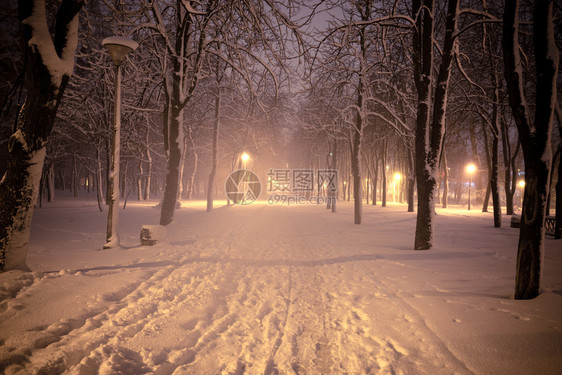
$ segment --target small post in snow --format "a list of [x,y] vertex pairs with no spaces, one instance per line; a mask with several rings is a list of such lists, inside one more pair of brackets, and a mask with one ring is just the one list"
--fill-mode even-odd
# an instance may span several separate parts
[[105,249],[113,248],[119,246],[119,239],[117,231],[118,227],[119,187],[120,140],[120,115],[121,93],[121,72],[120,67],[124,60],[128,52],[133,51],[139,46],[137,42],[127,38],[117,36],[113,36],[104,39],[101,44],[110,52],[115,68],[115,92],[114,115],[114,121],[112,131],[112,157],[110,165],[110,175],[109,186],[110,184],[109,202],[106,244],[102,247]]

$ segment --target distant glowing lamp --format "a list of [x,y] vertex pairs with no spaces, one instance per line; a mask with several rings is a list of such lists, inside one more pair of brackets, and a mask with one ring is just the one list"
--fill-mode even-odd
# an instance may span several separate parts
[[473,163],[466,165],[466,170],[469,175],[469,189],[468,206],[468,210],[472,209],[471,208],[471,194],[472,176],[475,171],[476,171],[476,167]]
[[518,183],[518,185],[521,189],[520,198],[521,196],[521,206],[523,206],[524,190],[526,184],[525,180],[520,180]]
[[397,173],[394,174],[393,179],[393,201],[396,202],[396,186],[399,182],[401,179],[401,174],[397,172]]

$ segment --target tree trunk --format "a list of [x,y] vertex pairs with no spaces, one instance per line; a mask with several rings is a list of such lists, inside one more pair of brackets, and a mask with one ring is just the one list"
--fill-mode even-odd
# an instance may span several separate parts
[[103,211],[103,207],[102,205],[104,201],[102,177],[102,171],[101,162],[100,151],[98,147],[96,150],[96,175],[97,181],[96,185],[97,197],[98,207],[101,213]]
[[48,203],[54,201],[55,197],[55,181],[54,183],[55,178],[54,165],[54,161],[49,164],[47,178]]
[[[338,196],[337,188],[338,184],[336,179],[335,188],[336,189],[331,190],[330,198],[331,202],[331,211],[332,213],[336,213],[336,208]],[[333,142],[332,158],[331,169],[336,171],[337,174],[337,140],[335,137]],[[338,177],[336,174],[336,178]]]
[[78,13],[83,5],[82,1],[63,0],[58,8],[54,28],[55,32],[54,39],[50,39],[44,0],[19,0],[18,5],[18,13],[25,50],[25,76],[27,92],[26,100],[19,113],[15,131],[11,136],[8,143],[8,166],[3,177],[0,181],[0,270],[22,269],[29,270],[26,263],[31,221],[36,200],[46,151],[46,144],[52,130],[57,111],[73,69],[74,53],[77,43]]
[[[558,152],[561,152],[558,161],[558,180],[556,183],[556,210],[554,214],[555,218],[554,238],[558,239],[562,238],[562,230],[559,229],[562,227],[562,141],[559,141],[558,146]],[[559,127],[562,136],[562,126]]]
[[426,157],[426,140],[429,134],[430,109],[431,101],[430,91],[432,80],[433,50],[433,14],[434,6],[433,1],[423,2],[427,9],[422,8],[422,0],[413,0],[413,17],[417,20],[414,29],[413,44],[414,78],[417,94],[417,104],[415,142],[415,167],[418,196],[418,210],[416,224],[414,250],[431,249],[433,241],[432,219],[434,210],[432,194],[435,182],[430,172],[427,168]]
[[149,200],[150,198],[151,181],[152,165],[152,158],[150,150],[148,140],[149,142],[149,132],[150,128],[149,123],[147,118],[147,126],[145,139],[146,145],[146,149],[147,167],[146,176],[144,186],[144,200]]
[[433,1],[427,1],[421,4],[420,0],[413,0],[413,13],[417,21],[414,30],[413,47],[414,77],[417,93],[416,136],[416,176],[418,187],[418,209],[414,249],[419,250],[430,249],[433,245],[433,217],[435,208],[434,191],[436,184],[436,174],[439,162],[445,127],[445,117],[447,105],[447,92],[449,83],[457,26],[458,0],[449,0],[448,5],[443,53],[436,84],[433,103],[433,117],[430,113],[431,105],[431,89],[434,41],[433,32],[433,16],[434,6]]
[[354,209],[354,224],[361,224],[362,216],[362,188],[361,177],[360,158],[361,136],[361,117],[358,113],[357,128],[354,132],[353,137],[353,144],[351,156],[351,166],[353,178],[353,187]]
[[[486,42],[491,69],[490,70],[491,80],[493,85],[492,106],[492,117],[491,121],[492,139],[492,152],[490,178],[490,187],[492,195],[494,214],[494,227],[501,227],[502,214],[501,211],[501,204],[499,194],[498,182],[499,168],[499,159],[498,161],[500,131],[499,118],[499,108],[498,108],[500,99],[499,95],[500,87],[500,82],[493,57],[489,38],[487,38]],[[509,185],[509,179],[504,183]]]
[[[216,174],[218,155],[219,127],[220,129],[220,107],[221,103],[220,98],[221,93],[220,90],[220,86],[217,89],[215,100],[215,105],[213,134],[212,151],[212,160],[211,171],[209,175],[207,195],[207,212],[210,212],[213,208],[213,192],[212,188],[214,184],[214,179]],[[220,85],[220,79],[217,83]]]
[[506,1],[503,22],[504,72],[508,90],[510,106],[519,131],[525,163],[525,183],[523,210],[521,220],[517,259],[516,274],[515,299],[530,299],[536,297],[540,292],[545,235],[544,225],[546,208],[547,188],[550,173],[552,157],[551,142],[551,133],[556,96],[556,80],[559,56],[554,39],[553,22],[553,0],[538,0],[534,6],[533,35],[536,71],[536,105],[534,123],[531,122],[531,117],[523,89],[523,74],[518,39],[519,41],[519,0]]
[[374,153],[373,158],[374,167],[374,171],[372,179],[373,180],[372,199],[372,205],[377,205],[377,192],[378,184],[379,164],[378,159],[376,155],[376,153]]
[[556,116],[558,124],[558,127],[560,138],[558,145],[558,151],[560,156],[558,163],[558,178],[556,186],[556,195],[555,218],[555,239],[559,239],[562,238],[562,229],[561,231],[562,223],[562,112],[557,102],[556,107]]
[[[359,64],[359,80],[357,90],[357,110],[355,128],[353,132],[351,163],[351,167],[353,176],[354,208],[354,224],[361,224],[362,218],[362,200],[361,161],[361,144],[363,131],[364,91],[364,81],[366,77],[364,62],[366,59],[366,41],[365,30],[366,26],[362,26],[359,31],[359,44],[361,56]],[[364,6],[360,9],[362,21],[367,21],[371,14],[370,10],[371,2],[365,2]]]
[[493,206],[494,214],[494,227],[501,227],[501,220],[502,216],[501,211],[501,204],[499,195],[498,180],[498,135],[494,130],[493,134],[492,145],[492,168],[490,182],[490,187],[492,195]]
[[486,124],[482,121],[482,131],[484,142],[484,147],[486,158],[486,163],[488,172],[488,176],[486,190],[483,202],[482,212],[488,212],[488,208],[490,195],[491,191],[491,182],[493,170],[492,165],[492,157],[490,151],[488,136],[488,132]]
[[187,194],[186,199],[192,199],[195,186],[195,177],[197,172],[198,166],[198,153],[192,148],[193,161],[193,165],[188,181],[188,190]]
[[71,183],[74,198],[78,198],[79,184],[79,175],[77,163],[76,158],[76,154],[74,154],[73,157],[73,161],[72,168],[73,166],[72,173],[72,185]]
[[444,183],[443,192],[442,202],[442,206],[443,208],[447,208],[448,202],[448,190],[449,186],[448,179],[448,166],[446,154],[445,149],[443,151],[442,162],[444,174],[443,172]]
[[504,188],[506,199],[506,215],[513,215],[514,211],[514,196],[517,186],[517,176],[515,166],[515,161],[519,148],[519,141],[518,141],[515,152],[511,156],[511,145],[509,139],[509,133],[507,127],[507,123],[502,115],[501,124],[502,148],[503,152],[504,170]]
[[160,225],[167,225],[172,222],[178,197],[179,183],[179,169],[182,156],[182,146],[181,141],[183,140],[181,123],[183,118],[183,111],[176,106],[172,106],[171,114],[171,118],[169,122],[168,136],[169,138],[168,142],[169,152],[167,163],[165,183],[164,194],[162,201],[160,223]]
[[[109,205],[109,200],[111,196],[111,187],[109,181],[110,181],[111,167],[112,158],[111,149],[111,141],[110,137],[107,137],[106,140],[105,144],[106,156],[106,193],[105,191],[106,197],[106,205],[110,206]],[[112,131],[110,128],[110,132]]]
[[386,207],[387,203],[387,164],[386,166],[387,161],[386,156],[387,158],[387,140],[386,137],[383,141],[383,147],[381,159],[382,165],[382,172],[381,181],[382,185],[381,190],[381,205],[382,207]]
[[139,174],[137,180],[137,199],[138,201],[142,201],[143,199],[142,184],[143,174],[143,164],[142,160],[139,160],[138,165],[138,172]]

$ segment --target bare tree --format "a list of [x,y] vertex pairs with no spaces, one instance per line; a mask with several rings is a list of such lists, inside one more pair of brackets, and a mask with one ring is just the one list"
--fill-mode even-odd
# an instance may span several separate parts
[[36,201],[46,149],[46,145],[53,126],[57,110],[74,67],[74,54],[77,44],[78,14],[83,4],[83,0],[63,0],[57,11],[53,37],[49,31],[44,0],[20,0],[18,4],[18,12],[26,54],[25,81],[27,92],[26,100],[18,115],[17,126],[9,141],[9,166],[0,183],[0,269],[28,269],[25,263],[27,252],[33,208]]
[[459,13],[458,0],[449,0],[446,18],[446,27],[442,58],[433,95],[432,96],[433,72],[433,53],[435,41],[434,34],[434,14],[435,8],[433,0],[414,0],[412,11],[416,22],[414,30],[413,43],[414,77],[417,92],[416,147],[416,163],[415,167],[418,193],[418,208],[414,249],[419,250],[430,249],[433,245],[433,219],[435,204],[433,196],[436,183],[436,173],[438,169],[445,127],[445,115],[447,107],[447,93],[453,56],[455,49],[455,34],[457,30],[457,18]]
[[544,225],[549,182],[552,164],[551,134],[556,100],[556,78],[558,70],[559,56],[554,38],[553,21],[553,0],[537,0],[534,5],[533,26],[533,37],[536,73],[535,111],[533,120],[526,98],[519,40],[519,0],[505,1],[505,10],[503,20],[503,41],[504,71],[509,97],[509,101],[519,132],[525,164],[525,183],[524,199],[518,247],[515,294],[515,299],[530,299],[536,297],[540,291],[545,235]]

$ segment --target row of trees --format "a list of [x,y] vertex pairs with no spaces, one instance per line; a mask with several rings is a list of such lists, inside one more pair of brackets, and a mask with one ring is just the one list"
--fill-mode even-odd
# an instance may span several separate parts
[[[492,198],[495,228],[501,226],[500,169],[503,163],[503,180],[508,214],[513,213],[513,197],[516,189],[518,158],[522,153],[524,160],[525,197],[518,254],[516,298],[530,298],[538,294],[544,239],[544,220],[554,174],[551,169],[553,160],[552,143],[560,150],[560,141],[551,138],[554,115],[557,101],[558,57],[554,28],[554,3],[550,1],[523,2],[517,1],[500,2],[464,1],[462,9],[458,0],[439,2],[418,0],[410,2],[382,2],[366,1],[347,3],[337,7],[341,11],[328,31],[319,35],[318,50],[310,70],[310,90],[316,94],[311,96],[305,112],[312,132],[324,138],[331,151],[341,141],[349,147],[353,178],[356,224],[361,223],[361,182],[364,175],[377,177],[377,173],[362,170],[362,154],[386,155],[389,139],[399,140],[406,152],[409,208],[413,212],[414,188],[417,187],[418,207],[414,249],[423,250],[432,248],[433,219],[438,178],[442,173],[447,180],[452,153],[463,154],[463,148],[456,147],[458,134],[469,140],[473,156],[477,156],[479,142],[486,155],[479,169],[487,169],[489,193]],[[562,212],[557,209],[558,223],[562,222]],[[557,197],[562,194],[558,183]]]
[[[207,208],[212,209],[217,178],[240,166],[239,157],[244,150],[252,154],[252,168],[320,166],[339,169],[354,197],[354,222],[360,225],[364,182],[367,177],[371,193],[386,189],[386,164],[403,172],[409,211],[414,211],[414,193],[417,187],[418,209],[414,249],[431,249],[436,188],[447,198],[448,179],[470,159],[488,174],[485,184],[492,199],[495,226],[501,226],[500,183],[503,179],[508,214],[513,212],[513,196],[523,155],[526,184],[518,268],[530,278],[519,278],[516,296],[521,299],[537,295],[544,236],[546,201],[553,180],[551,143],[560,155],[560,142],[551,138],[558,72],[556,41],[561,37],[554,30],[554,1],[499,1],[465,0],[359,1],[329,0],[314,3],[292,0],[189,1],[177,0],[140,1],[129,5],[117,0],[100,2],[21,0],[7,5],[2,23],[13,36],[19,26],[26,41],[23,48],[10,44],[1,60],[13,76],[3,84],[2,130],[9,142],[9,164],[1,166],[7,176],[0,185],[2,265],[5,269],[24,267],[29,224],[40,183],[54,192],[55,169],[66,165],[75,185],[81,172],[96,189],[100,211],[107,196],[113,73],[100,41],[110,33],[132,37],[141,44],[124,65],[122,140],[122,182],[142,200],[162,191],[160,224],[172,222],[178,196],[190,197],[196,183],[206,186]],[[36,107],[51,108],[49,114],[38,114]],[[77,65],[71,78],[73,54]],[[12,59],[20,51],[25,58]]]

